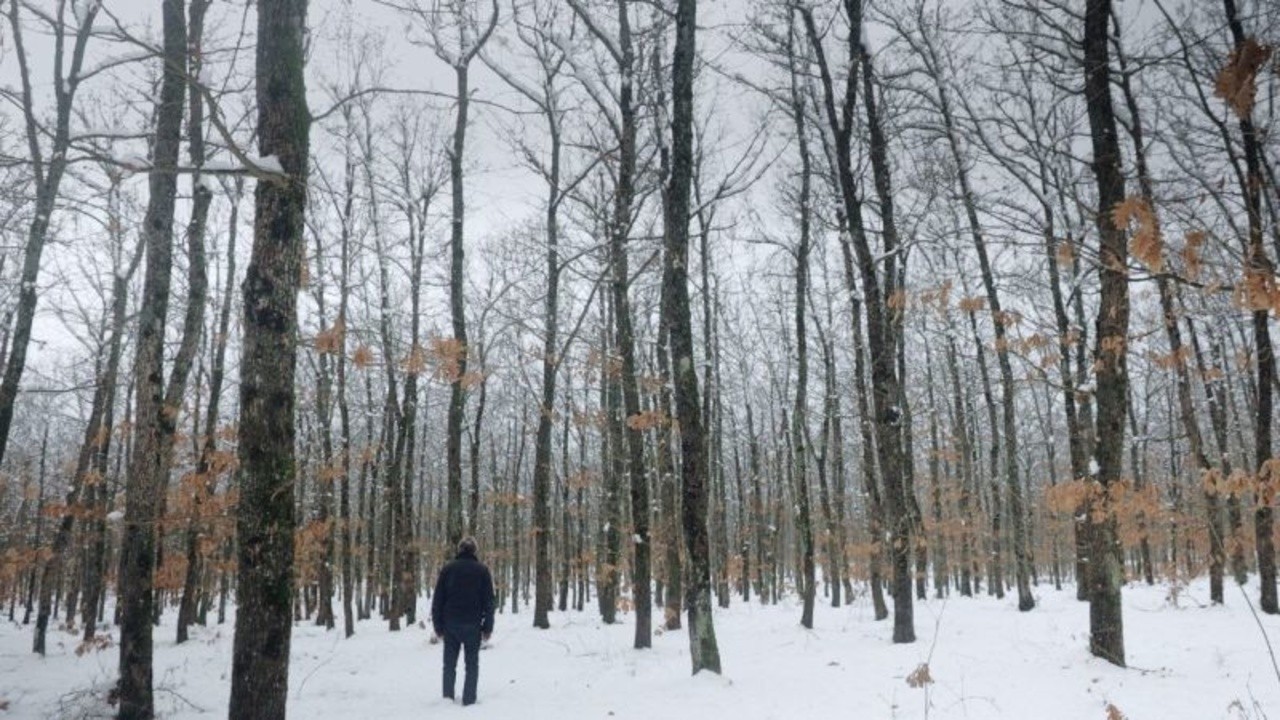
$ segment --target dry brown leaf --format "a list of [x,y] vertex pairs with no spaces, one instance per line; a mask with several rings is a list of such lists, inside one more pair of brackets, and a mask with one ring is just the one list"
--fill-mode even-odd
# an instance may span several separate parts
[[360,345],[354,351],[352,357],[352,361],[358,369],[364,370],[373,365],[375,361],[375,357],[373,352],[367,345]]
[[341,352],[345,341],[345,323],[341,320],[337,320],[330,328],[319,331],[314,340],[315,349],[322,354],[336,354]]
[[1163,247],[1160,237],[1158,222],[1154,210],[1146,199],[1138,196],[1130,196],[1116,205],[1113,211],[1113,221],[1120,228],[1132,228],[1130,246],[1131,254],[1153,272],[1161,272],[1163,268]]
[[1207,237],[1204,231],[1196,230],[1189,232],[1186,236],[1184,247],[1181,253],[1186,275],[1190,280],[1199,280],[1203,264],[1201,254],[1201,250]]
[[1217,76],[1215,84],[1215,95],[1224,100],[1233,111],[1241,118],[1249,117],[1256,99],[1257,87],[1257,74],[1268,61],[1273,51],[1271,46],[1259,44],[1255,38],[1249,37],[1231,53],[1226,64]]
[[935,682],[931,675],[928,663],[922,663],[906,677],[906,681],[909,686],[913,688],[920,688]]

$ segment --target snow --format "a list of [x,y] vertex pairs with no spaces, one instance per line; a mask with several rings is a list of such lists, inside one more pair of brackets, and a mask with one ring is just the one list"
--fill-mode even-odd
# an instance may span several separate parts
[[260,157],[250,157],[249,162],[255,167],[269,173],[284,175],[285,172],[277,155],[268,155]]
[[[890,622],[875,622],[864,591],[851,606],[832,610],[820,597],[814,631],[801,629],[795,601],[771,607],[735,600],[731,609],[714,614],[725,674],[689,676],[687,633],[678,630],[655,636],[652,650],[633,651],[631,615],[611,627],[600,624],[591,601],[586,612],[552,613],[552,630],[534,630],[528,613],[499,615],[490,649],[482,652],[479,704],[467,710],[439,698],[441,646],[429,644],[430,632],[418,626],[393,634],[377,620],[361,622],[353,639],[303,622],[294,626],[289,689],[289,716],[301,718],[519,718],[531,720],[575,718],[698,719],[728,717],[740,720],[779,718],[1021,718],[1054,719],[1104,718],[1111,703],[1128,718],[1259,718],[1280,708],[1280,681],[1274,676],[1262,636],[1239,590],[1229,586],[1226,607],[1208,607],[1208,582],[1198,581],[1174,594],[1168,586],[1128,586],[1123,596],[1129,669],[1116,668],[1087,654],[1088,606],[1074,600],[1074,588],[1036,587],[1039,606],[1028,614],[1016,611],[1016,599],[960,598],[916,604],[917,643],[893,645]],[[76,655],[77,635],[51,630],[49,656],[41,660],[30,653],[30,629],[8,622],[0,626],[0,701],[10,703],[4,718],[109,716],[101,700],[116,673],[118,647]],[[170,719],[224,717],[229,694],[232,624],[196,629],[186,645],[173,644],[175,614],[169,611],[156,631],[155,687],[159,714]],[[916,689],[905,678],[927,661],[933,684]],[[1260,618],[1272,638],[1280,641],[1280,617]]]
[[1092,477],[1096,477],[1100,471],[1100,467],[1096,459],[1091,457],[1089,467],[1089,475]]
[[278,157],[273,155],[265,156],[246,156],[247,164],[232,160],[213,160],[205,162],[204,169],[210,172],[233,173],[245,172],[249,170],[255,170],[273,174],[283,175],[285,172]]

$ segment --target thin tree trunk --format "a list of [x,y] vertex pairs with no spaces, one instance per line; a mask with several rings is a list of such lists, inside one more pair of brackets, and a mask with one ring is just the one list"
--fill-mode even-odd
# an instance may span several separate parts
[[[47,129],[37,117],[28,59],[24,45],[20,0],[10,0],[8,13],[13,47],[21,82],[21,107],[32,168],[35,193],[33,209],[24,249],[15,319],[11,335],[7,338],[8,352],[0,382],[0,464],[5,456],[37,307],[40,265],[61,183],[68,165],[71,139],[70,125],[75,95],[82,79],[81,73],[86,47],[102,5],[94,2],[88,5],[73,34],[65,32],[63,5],[59,6],[57,17],[58,26],[53,33],[55,85],[55,109],[50,154],[46,160],[39,141]],[[63,74],[67,38],[73,38],[69,68]]]
[[[1271,500],[1280,481],[1280,474],[1272,460],[1273,384],[1276,378],[1275,354],[1270,335],[1270,315],[1275,289],[1275,269],[1264,244],[1261,199],[1265,185],[1262,169],[1263,146],[1250,109],[1237,109],[1243,144],[1247,176],[1242,188],[1248,219],[1245,280],[1252,316],[1257,372],[1254,438],[1254,460],[1257,470],[1256,506],[1254,514],[1255,542],[1260,588],[1260,607],[1265,614],[1280,614],[1280,599],[1277,594],[1277,564],[1273,533],[1274,521]],[[1237,56],[1246,53],[1246,43],[1253,41],[1246,35],[1234,0],[1224,0],[1225,13]]]
[[791,110],[800,162],[800,186],[798,200],[799,232],[794,280],[794,325],[796,336],[797,373],[791,432],[794,468],[793,485],[797,507],[796,528],[799,537],[802,567],[799,588],[802,601],[801,626],[812,629],[816,587],[814,549],[807,464],[809,455],[807,417],[808,367],[806,320],[810,245],[811,160],[807,143],[805,105],[799,84],[796,52],[794,48],[795,24],[789,24],[787,35]]
[[455,356],[450,358],[454,371],[450,384],[450,397],[447,415],[446,446],[447,493],[446,498],[446,553],[450,552],[461,539],[464,527],[462,485],[462,436],[466,399],[463,377],[467,374],[468,343],[464,299],[464,226],[465,208],[463,163],[469,106],[469,81],[467,64],[458,63],[455,68],[457,106],[452,144],[449,154],[451,197],[450,269],[449,274],[450,313],[455,347],[451,349]]
[[[172,441],[182,400],[180,384],[176,395],[167,395],[164,374],[164,338],[171,283],[173,228],[186,79],[187,30],[184,3],[180,0],[162,1],[164,68],[156,109],[156,128],[149,179],[149,200],[143,227],[146,246],[146,263],[135,364],[136,404],[135,446],[128,475],[120,570],[120,603],[121,607],[119,713],[121,719],[150,719],[155,715],[152,687],[152,636],[155,596],[153,581],[159,544],[158,525],[173,452]],[[176,363],[169,383],[174,383],[179,370]]]

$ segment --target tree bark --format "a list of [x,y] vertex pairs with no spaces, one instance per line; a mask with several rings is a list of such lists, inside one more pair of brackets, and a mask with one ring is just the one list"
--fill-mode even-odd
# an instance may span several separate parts
[[670,179],[666,189],[666,210],[664,214],[664,283],[662,295],[662,313],[671,346],[676,413],[680,428],[682,499],[682,524],[690,566],[686,593],[692,673],[707,670],[720,674],[721,666],[712,617],[711,598],[711,565],[707,527],[707,482],[709,477],[698,393],[698,382],[693,355],[693,334],[688,285],[690,197],[693,171],[693,93],[697,0],[676,0],[676,34],[672,70],[673,99]]
[[807,423],[808,365],[806,318],[810,245],[811,160],[807,143],[805,102],[800,91],[794,46],[794,23],[788,26],[788,53],[791,111],[800,163],[800,185],[798,199],[798,244],[795,252],[794,295],[794,310],[793,319],[796,336],[797,373],[791,431],[794,463],[793,488],[797,506],[796,529],[800,543],[801,560],[800,591],[802,601],[801,626],[812,629],[816,587],[816,579],[808,470],[809,449],[807,445],[808,433]]
[[[1262,195],[1265,184],[1262,166],[1263,148],[1250,108],[1239,115],[1247,175],[1242,188],[1248,220],[1248,237],[1245,245],[1246,261],[1245,281],[1271,290],[1251,307],[1256,360],[1256,394],[1254,440],[1254,461],[1258,469],[1256,474],[1255,543],[1260,585],[1260,608],[1267,614],[1280,614],[1280,598],[1277,594],[1277,564],[1273,533],[1274,523],[1272,503],[1280,483],[1280,472],[1272,464],[1273,386],[1276,376],[1276,362],[1270,334],[1271,299],[1275,294],[1275,268],[1263,241]],[[1224,0],[1224,7],[1236,54],[1244,54],[1247,38],[1234,0]]]
[[259,0],[256,55],[259,153],[277,156],[286,176],[273,182],[259,182],[255,195],[255,233],[251,259],[244,285],[244,345],[242,350],[239,440],[240,499],[237,513],[238,553],[237,607],[229,715],[250,720],[284,720],[287,695],[293,590],[295,394],[297,299],[303,251],[310,122],[304,77],[307,0]]
[[163,32],[163,74],[156,109],[156,129],[149,178],[149,200],[143,227],[146,247],[146,262],[135,364],[136,400],[135,444],[128,474],[120,570],[120,603],[121,607],[119,713],[121,719],[150,719],[155,715],[152,687],[152,629],[155,606],[153,583],[158,545],[158,528],[173,450],[172,441],[182,401],[181,394],[167,396],[164,374],[164,338],[171,283],[173,231],[178,165],[186,84],[186,19],[183,0],[164,0],[162,4]]
[[1094,353],[1097,388],[1096,448],[1089,514],[1090,653],[1123,667],[1125,663],[1121,598],[1123,569],[1116,527],[1117,523],[1110,497],[1111,485],[1119,483],[1122,474],[1128,380],[1127,373],[1127,336],[1129,323],[1128,246],[1125,229],[1116,225],[1113,211],[1125,199],[1125,185],[1111,93],[1108,26],[1111,15],[1111,0],[1088,0],[1084,16],[1084,55],[1085,89],[1098,201],[1095,223],[1100,237],[1101,289],[1095,334],[1096,344]]

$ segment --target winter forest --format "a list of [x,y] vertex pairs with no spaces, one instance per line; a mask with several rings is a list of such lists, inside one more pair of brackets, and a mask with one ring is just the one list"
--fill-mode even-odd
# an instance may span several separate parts
[[[1254,0],[0,0],[0,718],[369,717],[1107,718],[1280,718],[1275,349],[1272,336],[1280,306],[1280,1]],[[436,576],[464,536],[474,536],[494,581],[497,629],[482,650],[479,705],[463,709],[439,697],[440,653],[429,616]]]

